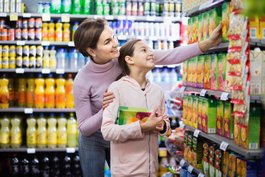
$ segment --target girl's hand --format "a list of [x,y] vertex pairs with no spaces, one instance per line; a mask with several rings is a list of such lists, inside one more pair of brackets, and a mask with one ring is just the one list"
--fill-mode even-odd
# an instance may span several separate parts
[[107,89],[103,95],[102,109],[103,108],[104,109],[109,106],[109,104],[113,102],[113,100],[115,97],[113,93],[112,92],[108,92]]
[[157,110],[154,110],[151,114],[147,119],[145,122],[140,121],[141,130],[144,132],[146,132],[156,130],[156,127],[162,124],[163,124],[164,120],[162,119],[165,117],[161,116],[156,117],[156,114]]

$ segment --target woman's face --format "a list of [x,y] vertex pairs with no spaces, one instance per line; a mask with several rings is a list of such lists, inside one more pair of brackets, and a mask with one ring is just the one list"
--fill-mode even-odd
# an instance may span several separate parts
[[119,54],[120,54],[118,48],[118,41],[114,35],[112,29],[108,26],[106,24],[105,28],[101,34],[98,42],[97,45],[96,49],[92,49],[92,55],[95,62],[95,63],[102,64],[106,63],[112,60],[113,59],[118,58]]

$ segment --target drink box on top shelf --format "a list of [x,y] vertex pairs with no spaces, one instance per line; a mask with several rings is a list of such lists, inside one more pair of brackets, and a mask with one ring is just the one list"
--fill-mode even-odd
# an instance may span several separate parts
[[210,89],[211,87],[211,81],[210,83],[211,79],[210,81],[211,73],[211,55],[205,55],[204,58],[204,88],[206,89]]
[[217,55],[218,59],[218,70],[217,68],[218,75],[217,73],[218,78],[217,83],[218,81],[218,90],[220,91],[224,91],[225,89],[226,72],[226,66],[227,58],[227,54],[225,53],[220,53]]
[[203,88],[204,84],[204,55],[200,55],[199,57],[198,55],[197,64],[197,76],[196,80],[197,78],[196,84],[197,82],[197,87],[199,88]]
[[211,90],[218,90],[218,71],[220,71],[216,68],[218,68],[218,59],[216,54],[212,54],[211,57],[211,73],[210,71],[211,75],[210,74],[211,78]]
[[227,42],[228,40],[228,34],[230,19],[230,9],[229,2],[225,2],[224,4],[223,2],[222,9],[222,40],[223,42]]
[[222,19],[222,9],[220,8],[216,8],[209,11],[209,35],[211,35],[214,30],[220,23]]

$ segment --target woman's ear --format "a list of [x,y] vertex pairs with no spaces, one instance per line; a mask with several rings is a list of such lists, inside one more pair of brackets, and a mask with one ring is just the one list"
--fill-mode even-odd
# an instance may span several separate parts
[[130,65],[133,65],[134,63],[134,62],[133,58],[127,55],[125,58],[126,63]]
[[89,47],[89,48],[86,49],[87,53],[94,58],[95,56],[96,58],[95,50]]

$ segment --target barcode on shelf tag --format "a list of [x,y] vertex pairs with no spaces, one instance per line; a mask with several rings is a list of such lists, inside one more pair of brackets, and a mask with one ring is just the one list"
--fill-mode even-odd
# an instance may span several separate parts
[[205,177],[205,175],[201,173],[199,173],[198,177]]
[[69,42],[68,41],[68,46],[73,47],[75,46],[73,41]]
[[48,41],[42,41],[41,44],[43,46],[49,46],[50,44],[50,42]]
[[196,137],[198,137],[200,132],[200,130],[196,129],[194,132],[193,136]]
[[33,109],[31,108],[25,108],[24,111],[25,114],[32,114],[33,113]]
[[56,69],[56,74],[64,74],[65,73],[64,69]]
[[22,68],[18,68],[14,71],[18,74],[22,74],[26,71]]
[[50,21],[51,17],[50,14],[44,13],[42,16],[42,20],[45,21]]
[[220,149],[224,151],[226,151],[229,145],[227,142],[223,141],[220,145]]
[[25,18],[30,18],[31,17],[31,13],[23,13],[22,17],[23,16]]
[[68,15],[63,14],[62,16],[61,14],[61,20],[62,22],[66,22],[66,23],[70,22],[70,16]]
[[109,15],[108,15],[104,17],[106,20],[113,20],[115,18],[113,16]]
[[183,85],[180,89],[180,92],[183,93],[185,91],[186,87],[184,86]]
[[19,45],[25,45],[25,41],[17,41],[16,44]]
[[18,15],[16,13],[12,13],[11,15],[10,13],[10,21],[17,21],[18,19]]
[[192,172],[194,168],[190,165],[188,167],[188,172],[191,173],[192,173]]
[[66,152],[69,153],[75,153],[75,148],[66,148]]
[[208,90],[202,89],[200,93],[200,96],[204,97],[206,95],[207,91]]
[[180,166],[183,167],[185,164],[185,160],[183,158],[180,162]]
[[42,69],[42,74],[49,74],[50,73],[50,69]]
[[36,153],[36,149],[34,148],[28,148],[27,151],[28,154],[32,154]]
[[224,91],[221,95],[220,100],[227,101],[228,99],[229,93],[225,92]]
[[8,15],[5,13],[0,13],[0,17],[6,17]]

